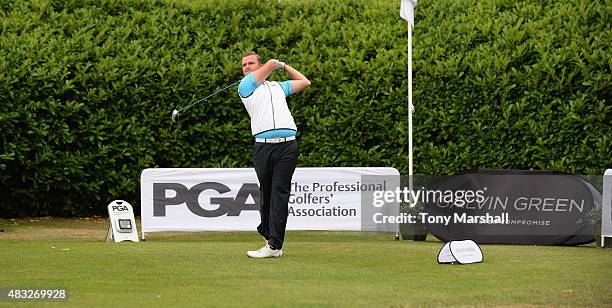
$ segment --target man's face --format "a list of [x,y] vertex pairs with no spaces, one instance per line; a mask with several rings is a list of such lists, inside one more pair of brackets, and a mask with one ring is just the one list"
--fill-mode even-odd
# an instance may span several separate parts
[[260,68],[264,64],[259,63],[256,55],[249,55],[251,56],[247,56],[242,59],[242,69],[244,76],[248,75],[250,73],[255,71]]

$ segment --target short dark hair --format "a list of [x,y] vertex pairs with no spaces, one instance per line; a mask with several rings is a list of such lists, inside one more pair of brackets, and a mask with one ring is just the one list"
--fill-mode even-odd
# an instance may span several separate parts
[[262,59],[263,61],[262,57],[253,51],[249,51],[249,52],[244,53],[242,58],[249,56],[255,55],[257,58],[259,64],[262,64]]

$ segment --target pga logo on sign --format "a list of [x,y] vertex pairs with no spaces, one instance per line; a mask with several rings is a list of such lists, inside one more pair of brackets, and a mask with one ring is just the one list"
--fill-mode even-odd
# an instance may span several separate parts
[[111,205],[112,212],[113,211],[122,212],[129,211],[129,208],[127,206],[123,205]]
[[[166,216],[166,208],[169,206],[177,206],[185,203],[187,207],[193,214],[203,217],[239,216],[242,211],[258,211],[260,194],[259,188],[256,183],[243,183],[235,197],[231,197],[231,189],[227,186],[221,183],[215,182],[205,182],[197,184],[190,188],[180,183],[153,183],[153,217],[160,217]],[[209,198],[211,207],[217,207],[214,209],[207,209],[204,204],[200,203],[200,195],[205,192],[215,195]]]

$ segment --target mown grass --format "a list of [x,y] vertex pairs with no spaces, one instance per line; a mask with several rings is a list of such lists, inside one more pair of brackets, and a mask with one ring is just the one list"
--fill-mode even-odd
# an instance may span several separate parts
[[[553,305],[558,306],[607,306],[612,300],[608,287],[612,281],[612,251],[590,247],[561,247],[484,245],[485,262],[473,265],[438,265],[435,258],[443,243],[433,240],[425,242],[393,241],[389,234],[342,232],[289,232],[285,248],[286,255],[279,259],[253,260],[246,257],[246,250],[259,248],[263,241],[254,233],[192,233],[148,234],[146,243],[104,243],[105,225],[102,219],[78,220],[39,219],[2,222],[0,236],[0,287],[43,287],[68,288],[71,299],[66,303],[43,303],[64,306],[108,305],[131,306],[403,306],[507,306]],[[73,235],[63,231],[57,237],[52,230],[71,230]]]

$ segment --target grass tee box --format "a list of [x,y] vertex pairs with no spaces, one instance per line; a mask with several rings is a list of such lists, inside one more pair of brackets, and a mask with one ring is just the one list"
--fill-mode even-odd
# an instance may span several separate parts
[[272,294],[276,306],[361,306],[532,305],[607,306],[612,300],[608,287],[612,281],[612,250],[597,249],[593,246],[565,247],[482,245],[486,261],[473,265],[439,265],[435,258],[443,243],[430,239],[426,242],[393,241],[391,234],[348,232],[287,232],[286,254],[280,259],[253,260],[246,257],[245,251],[262,240],[255,232],[225,233],[215,232],[193,233],[157,233],[149,235],[146,243],[103,243],[107,219],[37,219],[1,220],[0,245],[0,287],[67,289],[70,295],[68,302],[61,302],[61,306],[108,305],[115,304],[145,306],[269,306]]

